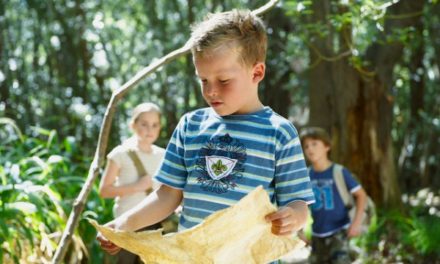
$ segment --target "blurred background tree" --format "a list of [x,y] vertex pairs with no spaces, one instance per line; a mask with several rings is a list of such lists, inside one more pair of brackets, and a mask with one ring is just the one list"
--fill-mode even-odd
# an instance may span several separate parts
[[[380,208],[399,209],[421,190],[429,190],[426,195],[437,192],[440,186],[440,157],[437,153],[440,145],[440,95],[439,91],[440,35],[440,5],[437,0],[403,0],[397,1],[375,0],[326,0],[314,1],[286,0],[263,17],[268,26],[269,42],[266,77],[260,88],[262,101],[290,120],[299,128],[308,125],[321,125],[331,133],[334,141],[333,159],[346,165],[355,172]],[[101,122],[111,93],[146,65],[184,44],[189,37],[191,24],[208,13],[238,8],[255,9],[267,2],[258,0],[195,1],[191,0],[147,1],[136,0],[62,0],[56,1],[10,0],[0,2],[0,119],[0,141],[0,174],[3,188],[0,193],[12,192],[9,187],[28,181],[43,186],[70,175],[85,177],[90,160],[94,152]],[[162,107],[164,128],[158,145],[165,146],[177,122],[183,113],[205,105],[200,93],[190,55],[179,58],[143,80],[120,104],[113,125],[108,150],[117,145],[128,135],[126,123],[131,107],[143,101],[154,101]],[[63,156],[63,169],[40,172],[21,160],[38,157],[47,163],[54,154]],[[67,215],[82,182],[76,177],[72,184],[55,189],[65,200],[62,207]],[[106,213],[99,213],[100,223],[111,218],[111,204],[104,204],[94,194],[86,212],[96,211],[98,205],[105,206]],[[17,189],[17,195],[7,196],[0,207],[30,200]],[[92,231],[84,223],[80,227],[89,250],[94,246]],[[439,217],[440,201],[431,198],[427,215]],[[51,233],[60,232],[63,227],[59,224],[49,228]],[[5,211],[0,211],[3,224],[9,224]],[[48,133],[55,133],[57,140],[53,141],[47,138]],[[40,231],[32,229],[22,235],[29,236]],[[12,236],[5,226],[3,235]],[[40,232],[34,243],[42,242]],[[56,211],[56,205],[46,205]],[[83,259],[94,259],[93,254]],[[36,183],[34,174],[40,175]]]

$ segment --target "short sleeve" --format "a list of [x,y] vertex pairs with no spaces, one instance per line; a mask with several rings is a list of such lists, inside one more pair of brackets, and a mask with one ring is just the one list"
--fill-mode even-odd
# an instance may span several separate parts
[[110,160],[112,160],[120,169],[122,166],[122,161],[123,151],[121,146],[119,146],[115,148],[107,155],[107,159]]
[[186,128],[187,120],[186,122],[187,117],[183,116],[176,127],[168,144],[165,153],[164,159],[160,168],[155,178],[159,182],[177,189],[182,189],[185,187],[188,173],[185,162],[185,147],[184,149]]
[[360,190],[361,186],[357,180],[355,179],[350,171],[344,167],[343,170],[343,174],[344,178],[347,188],[351,193],[356,192],[359,188]]
[[315,199],[312,188],[302,149],[298,135],[294,127],[287,127],[286,131],[289,136],[284,140],[280,139],[276,153],[275,189],[277,202],[278,206],[283,206],[293,201],[303,201],[309,204],[314,203]]

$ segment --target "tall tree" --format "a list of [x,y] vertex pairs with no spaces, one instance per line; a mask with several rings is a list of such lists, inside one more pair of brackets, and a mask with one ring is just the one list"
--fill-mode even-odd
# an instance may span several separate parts
[[413,34],[414,34],[413,40],[409,47],[410,51],[409,61],[406,62],[409,73],[409,93],[407,93],[407,99],[409,103],[409,111],[407,128],[404,133],[404,138],[398,160],[398,172],[404,183],[403,186],[404,190],[410,192],[421,187],[427,187],[428,183],[427,177],[421,172],[420,159],[423,157],[422,152],[428,142],[424,143],[424,134],[426,134],[421,114],[425,107],[424,97],[425,97],[425,75],[426,70],[423,61],[426,52],[423,34],[424,25],[423,24],[423,16],[419,16],[414,26]]
[[[312,22],[324,25],[329,31],[322,37],[316,37],[311,41],[310,59],[312,63],[320,61],[318,65],[310,70],[310,124],[322,126],[332,133],[333,143],[332,155],[334,160],[345,164],[359,176],[363,185],[379,206],[384,207],[400,207],[400,192],[397,180],[391,134],[393,112],[393,98],[391,91],[393,84],[393,69],[402,57],[405,44],[395,35],[418,23],[425,1],[402,0],[387,7],[383,25],[383,30],[376,36],[376,40],[369,45],[362,57],[369,67],[362,67],[355,65],[349,56],[345,56],[347,50],[352,53],[352,32],[350,24],[345,24],[337,30],[329,23],[331,16],[344,14],[348,6],[333,0],[313,1],[311,18]],[[338,58],[333,60],[328,58]]]

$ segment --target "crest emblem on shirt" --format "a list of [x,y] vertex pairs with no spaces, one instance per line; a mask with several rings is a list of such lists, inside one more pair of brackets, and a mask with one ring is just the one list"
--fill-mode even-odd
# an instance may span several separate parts
[[237,160],[232,159],[224,157],[216,156],[205,156],[207,170],[210,177],[215,180],[219,180],[229,175],[232,170],[237,162]]
[[244,163],[247,157],[245,146],[240,141],[233,138],[228,134],[221,136],[217,136],[208,141],[205,146],[200,149],[196,164],[197,180],[203,190],[218,193],[226,193],[228,190],[233,189],[237,186],[237,182],[243,177],[244,167]]

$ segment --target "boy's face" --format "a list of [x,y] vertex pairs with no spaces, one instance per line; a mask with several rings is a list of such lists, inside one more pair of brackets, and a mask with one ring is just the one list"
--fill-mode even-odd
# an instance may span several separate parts
[[224,116],[234,114],[245,114],[255,112],[263,107],[258,97],[258,83],[263,79],[265,67],[264,63],[257,63],[253,66],[246,66],[240,63],[238,49],[228,48],[220,48],[204,56],[194,56],[194,62],[197,75],[201,83],[202,93],[205,100],[220,116]]
[[318,163],[316,162],[324,161],[328,160],[328,153],[330,149],[330,147],[325,144],[322,140],[310,138],[306,138],[303,142],[303,148],[306,158],[313,164]]
[[145,112],[139,115],[139,116],[133,124],[132,128],[134,132],[138,138],[138,140],[147,144],[152,144],[156,141],[159,136],[161,127],[159,114],[156,112]]

